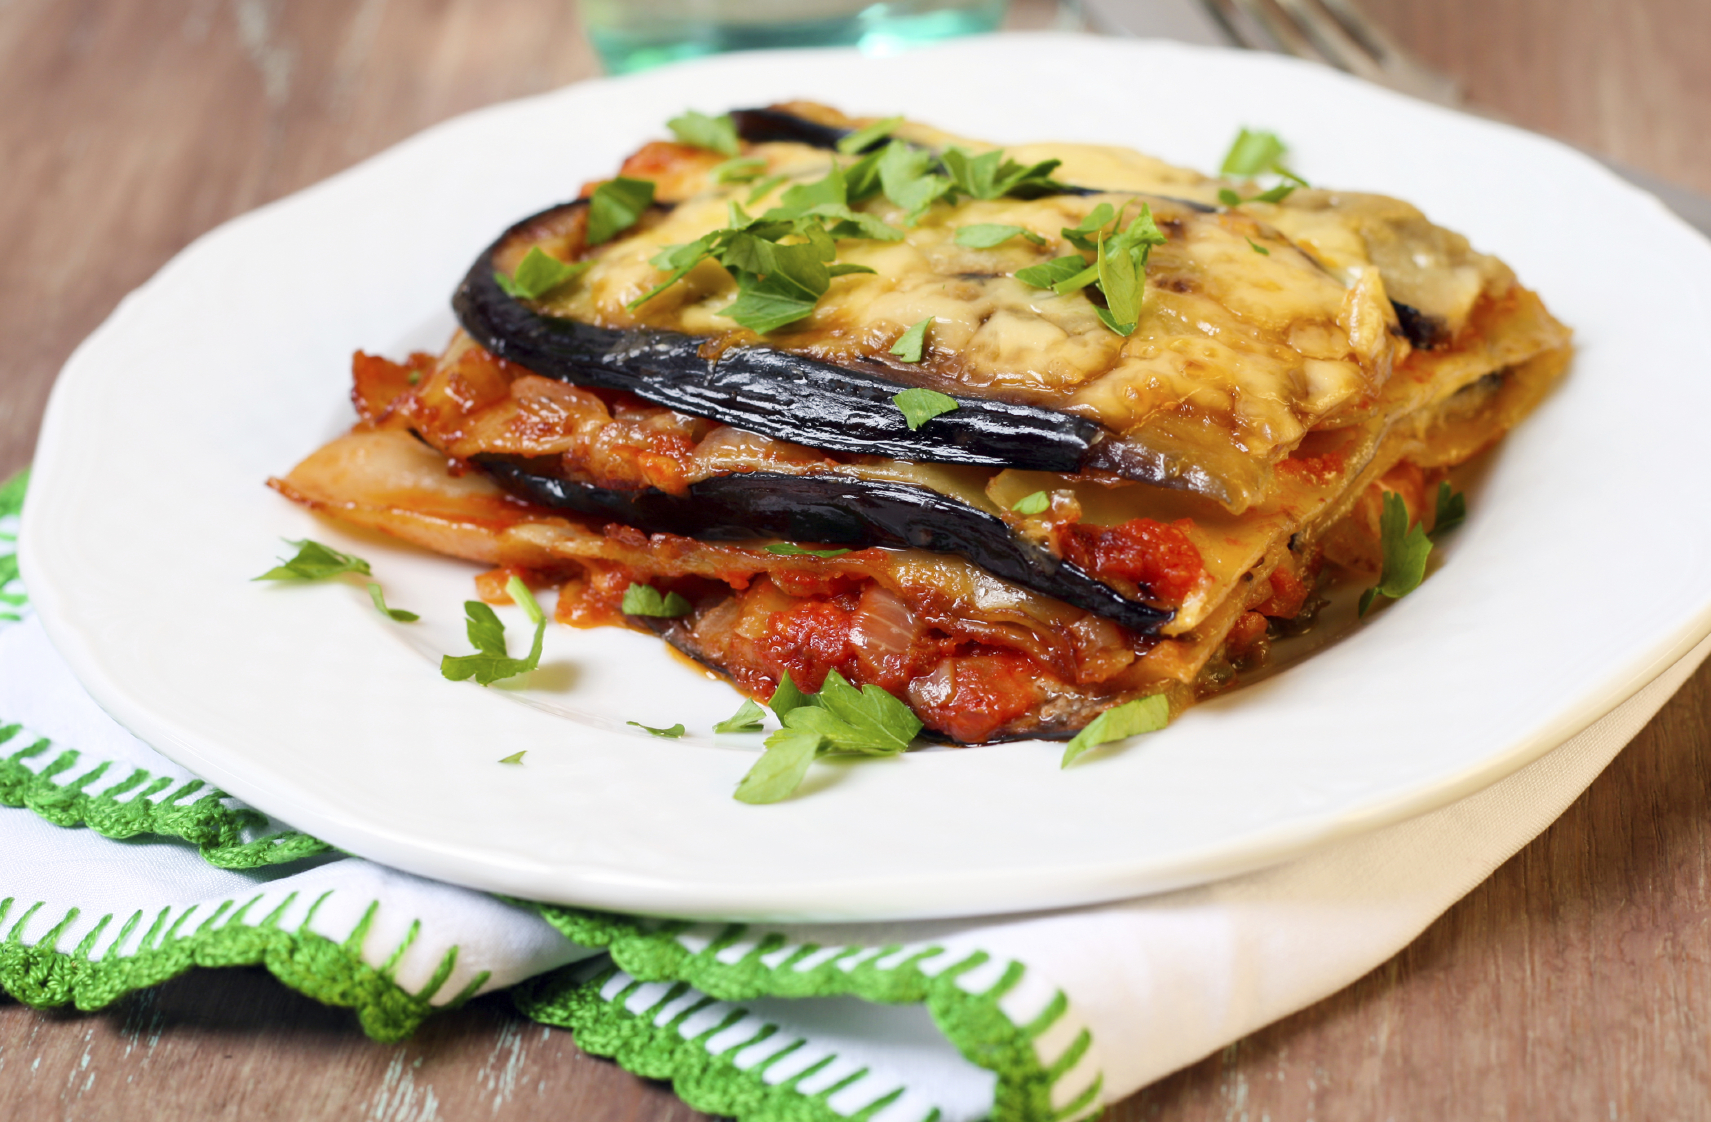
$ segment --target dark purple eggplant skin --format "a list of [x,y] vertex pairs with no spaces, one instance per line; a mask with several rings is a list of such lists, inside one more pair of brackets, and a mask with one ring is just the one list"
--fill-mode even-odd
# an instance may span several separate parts
[[1416,349],[1430,350],[1448,341],[1448,333],[1446,325],[1442,319],[1424,312],[1409,305],[1392,299],[1391,302],[1396,313],[1403,334]]
[[908,386],[884,377],[761,346],[731,346],[711,360],[701,354],[704,338],[655,329],[617,330],[541,314],[505,293],[494,278],[494,253],[514,234],[563,209],[553,208],[516,225],[479,256],[453,297],[453,309],[463,329],[491,353],[540,375],[580,385],[626,391],[656,404],[774,438],[828,450],[910,460],[1073,473],[1109,432],[1098,423],[1048,409],[984,398],[956,397],[958,407],[911,430],[892,397]]
[[1071,563],[1015,535],[1002,519],[926,488],[888,481],[866,481],[837,476],[755,472],[716,476],[690,485],[686,497],[654,489],[618,491],[531,470],[525,463],[479,454],[472,461],[508,492],[537,504],[619,522],[650,532],[662,532],[706,541],[739,541],[765,537],[855,549],[871,547],[910,548],[957,555],[1003,579],[1109,619],[1141,635],[1153,635],[1174,617],[1174,611],[1127,598]]

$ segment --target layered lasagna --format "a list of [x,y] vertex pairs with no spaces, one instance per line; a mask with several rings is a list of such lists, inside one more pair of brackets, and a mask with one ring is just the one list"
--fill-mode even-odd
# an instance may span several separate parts
[[[493,568],[477,585],[496,601],[511,576],[558,591],[556,618],[567,625],[644,627],[763,702],[786,680],[811,693],[833,672],[904,701],[931,735],[961,744],[1072,735],[1112,708],[1161,696],[1172,714],[1264,662],[1273,639],[1307,627],[1328,581],[1375,584],[1384,568],[1386,507],[1430,531],[1440,479],[1533,410],[1565,368],[1570,334],[1504,264],[1394,198],[1304,187],[1270,191],[1181,169],[1125,149],[1048,142],[999,149],[906,121],[855,121],[818,105],[733,112],[710,142],[645,144],[610,181],[512,227],[473,266],[454,300],[461,328],[444,351],[396,361],[358,353],[353,364],[356,425],[273,484],[307,507]],[[625,614],[642,584],[675,609]]]

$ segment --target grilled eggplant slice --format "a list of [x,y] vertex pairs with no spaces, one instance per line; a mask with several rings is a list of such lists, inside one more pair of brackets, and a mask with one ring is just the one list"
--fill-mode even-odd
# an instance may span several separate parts
[[773,537],[831,547],[917,549],[959,556],[1001,578],[1114,621],[1140,634],[1152,634],[1175,615],[1171,609],[1128,598],[1046,549],[1017,536],[1001,519],[924,487],[835,476],[755,472],[717,476],[691,484],[681,497],[651,487],[639,492],[610,489],[529,470],[527,466],[496,457],[480,456],[473,461],[508,491],[541,506],[609,518],[643,530],[711,541]]

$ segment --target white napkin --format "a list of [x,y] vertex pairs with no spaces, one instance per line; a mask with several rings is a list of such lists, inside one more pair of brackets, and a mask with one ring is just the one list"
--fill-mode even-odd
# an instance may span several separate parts
[[[284,981],[323,1000],[356,1008],[372,1035],[402,1036],[432,1007],[557,970],[519,991],[519,1006],[540,1020],[573,1027],[579,1043],[652,1078],[669,1078],[690,1105],[754,1121],[867,1113],[876,1122],[1082,1116],[1348,984],[1391,956],[1562,812],[1708,655],[1711,638],[1595,726],[1506,780],[1455,805],[1246,877],[1138,900],[1060,912],[941,922],[761,928],[686,926],[524,907],[336,854],[238,872],[213,866],[186,843],[159,836],[122,842],[42,820],[74,821],[138,768],[173,784],[151,794],[147,782],[125,790],[107,809],[141,799],[184,807],[209,793],[177,791],[193,778],[118,727],[82,692],[25,608],[22,623],[0,624],[0,723],[24,725],[0,747],[0,801],[38,809],[0,809],[0,981],[23,1001],[95,1007],[196,963],[263,962]],[[214,857],[285,828],[256,815]],[[229,819],[242,805],[221,796],[205,809]]]

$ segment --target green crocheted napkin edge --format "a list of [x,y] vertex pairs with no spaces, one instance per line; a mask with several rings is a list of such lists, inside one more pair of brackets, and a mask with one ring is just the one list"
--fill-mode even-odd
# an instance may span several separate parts
[[[877,964],[900,948],[847,948],[805,971],[800,965],[821,947],[789,944],[781,934],[730,924],[702,948],[692,948],[678,938],[692,926],[526,901],[511,901],[534,911],[574,943],[606,949],[611,965],[591,971],[586,963],[559,968],[513,987],[510,996],[521,1013],[541,1023],[569,1029],[583,1051],[611,1058],[639,1077],[670,1081],[678,1096],[695,1109],[755,1122],[862,1122],[895,1101],[896,1093],[879,1098],[852,1115],[837,1114],[827,1100],[862,1073],[811,1095],[798,1087],[835,1056],[774,1085],[764,1073],[784,1052],[745,1070],[736,1055],[777,1029],[773,1025],[716,1054],[706,1043],[746,1010],[691,1038],[677,1028],[706,1002],[852,995],[871,1002],[923,1004],[948,1040],[971,1062],[997,1075],[994,1122],[1061,1122],[1096,1110],[1101,1077],[1061,1107],[1052,1106],[1054,1085],[1086,1056],[1092,1041],[1086,1028],[1049,1065],[1041,1061],[1033,1042],[1069,1010],[1061,991],[1030,1024],[1015,1025],[999,1006],[1026,971],[1011,961],[991,988],[970,993],[956,982],[990,958],[982,951],[935,972],[921,965],[945,950],[929,946],[886,968]],[[455,964],[455,946],[423,989],[411,994],[389,973],[420,928],[378,969],[363,961],[360,951],[378,900],[342,944],[309,930],[307,919],[293,930],[276,923],[290,900],[253,925],[245,914],[260,896],[234,910],[226,903],[188,932],[164,927],[164,909],[133,953],[93,960],[89,956],[110,914],[72,952],[54,950],[59,936],[79,915],[75,908],[32,946],[19,940],[25,922],[39,909],[0,897],[0,929],[16,915],[0,948],[0,989],[31,1007],[94,1010],[195,967],[264,966],[279,982],[324,1004],[353,1009],[364,1032],[381,1043],[405,1040],[433,1011],[460,1006],[482,986],[483,974],[446,1004],[431,1003]],[[0,806],[27,809],[51,823],[117,839],[153,837],[192,844],[209,864],[235,871],[285,863],[331,851],[327,843],[290,830],[245,842],[242,835],[267,821],[255,810],[226,806],[226,794],[195,779],[179,784],[136,767],[112,785],[99,786],[116,769],[106,760],[64,784],[54,782],[83,759],[76,749],[63,749],[38,771],[24,764],[53,750],[52,742],[38,738],[0,760]],[[15,553],[0,554],[0,619],[16,619],[26,599],[4,589],[17,575]],[[20,512],[28,469],[0,484],[0,518]],[[637,1013],[627,1007],[636,986],[659,981],[674,983],[657,1003]],[[706,996],[661,1025],[654,1013],[692,988]],[[608,999],[601,993],[620,969],[635,980]],[[754,947],[734,962],[720,955],[747,937]],[[0,744],[16,739],[20,725],[0,725]],[[144,918],[140,911],[125,921],[119,942]],[[865,952],[866,959],[848,968],[839,962]]]

